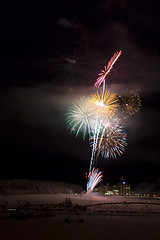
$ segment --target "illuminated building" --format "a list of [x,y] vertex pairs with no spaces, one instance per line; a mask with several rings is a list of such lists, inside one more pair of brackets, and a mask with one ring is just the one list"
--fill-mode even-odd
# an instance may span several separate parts
[[108,184],[108,182],[106,186],[103,186],[99,188],[97,188],[93,191],[98,192],[99,192],[106,195],[131,195],[131,186],[127,183],[125,182],[123,177],[120,178],[120,183],[119,181],[116,185],[112,185],[114,186]]
[[127,183],[125,181],[123,175],[120,179],[120,182],[116,185],[118,185],[119,193],[119,194],[124,195],[130,195],[131,193],[131,186]]

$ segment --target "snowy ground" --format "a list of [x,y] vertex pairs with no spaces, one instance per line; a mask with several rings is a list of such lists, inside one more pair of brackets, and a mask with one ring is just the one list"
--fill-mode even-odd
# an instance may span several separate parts
[[[130,202],[132,199],[122,196],[107,196],[95,194],[76,194],[78,195],[72,194],[29,194],[27,195],[16,195],[4,196],[0,196],[0,203],[6,202],[6,201],[11,205],[17,204],[17,201],[25,202],[38,203],[58,204],[61,202],[62,202],[66,199],[64,198],[70,198],[73,204],[78,204],[82,205],[91,204],[101,203],[108,202],[119,202],[126,201],[126,199],[129,199]],[[135,202],[135,198],[133,198],[133,202],[134,200]]]
[[[160,215],[158,216],[153,215],[149,216],[108,216],[104,214],[88,215],[82,213],[80,217],[84,221],[79,223],[77,215],[74,212],[70,217],[70,222],[65,222],[66,217],[69,217],[65,214],[57,214],[53,217],[43,218],[33,218],[21,220],[19,219],[0,219],[0,240],[61,240],[65,239],[76,240],[88,240],[92,239],[105,240],[127,240],[160,240]],[[41,203],[49,203],[51,204],[63,202],[67,196],[73,203],[82,205],[108,202],[112,203],[117,202],[129,202],[137,201],[160,202],[159,200],[139,199],[121,196],[99,196],[94,194],[92,195],[69,195],[57,194],[55,195],[33,195],[1,196],[0,201],[1,205],[5,200],[11,205],[17,204],[17,200],[22,202]]]
[[74,221],[70,221],[69,223],[65,223],[64,220],[65,216],[61,216],[59,217],[55,217],[38,219],[18,220],[15,219],[13,220],[0,219],[0,239],[3,240],[59,240],[67,239],[72,240],[88,240],[92,239],[105,240],[159,240],[160,232],[160,218],[129,217],[93,216],[84,216],[84,222],[80,223],[73,218]]
[[151,199],[147,198],[145,199],[140,198],[115,195],[111,196],[106,196],[94,193],[92,194],[76,194],[78,195],[72,194],[36,194],[20,195],[0,196],[0,204],[5,203],[3,202],[8,202],[8,204],[13,205],[17,204],[17,201],[25,202],[38,203],[58,204],[63,202],[66,198],[70,198],[73,204],[85,205],[90,204],[104,203],[113,202],[125,202],[123,201],[130,202],[135,202],[139,201],[144,202],[159,202],[160,204],[160,198],[159,200],[155,199]]

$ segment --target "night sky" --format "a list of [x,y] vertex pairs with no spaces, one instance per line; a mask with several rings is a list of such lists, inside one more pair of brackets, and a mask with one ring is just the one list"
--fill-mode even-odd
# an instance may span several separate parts
[[160,73],[160,28],[159,7],[151,1],[103,0],[81,0],[30,1],[16,1],[8,1],[0,6],[0,29],[1,33],[0,44],[1,59],[0,72],[0,159],[0,179],[16,179],[20,178],[62,181],[75,183],[85,187],[86,180],[85,175],[89,168],[91,149],[87,138],[84,142],[81,136],[76,138],[67,128],[65,115],[69,107],[77,98],[91,94],[95,90],[93,86],[101,69],[106,65],[114,53],[121,50],[122,54],[112,70],[106,79],[108,89],[118,93],[125,89],[132,89],[140,94],[142,101],[141,111],[135,114],[126,124],[127,140],[126,152],[118,159],[105,159],[99,158],[97,166],[104,174],[103,184],[115,184],[123,174],[126,181],[135,187],[145,185],[150,189],[159,188],[160,180],[159,138],[160,134],[159,127],[160,117],[159,113],[160,101],[160,87],[159,83]]

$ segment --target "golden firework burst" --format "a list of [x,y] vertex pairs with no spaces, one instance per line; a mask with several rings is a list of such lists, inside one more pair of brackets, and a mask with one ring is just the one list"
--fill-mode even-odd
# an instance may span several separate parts
[[115,93],[111,93],[109,90],[105,90],[104,94],[104,96],[102,90],[100,93],[98,92],[91,95],[90,99],[92,103],[95,107],[95,113],[99,115],[99,118],[104,119],[106,118],[106,120],[113,118],[118,107],[118,102],[117,95]]

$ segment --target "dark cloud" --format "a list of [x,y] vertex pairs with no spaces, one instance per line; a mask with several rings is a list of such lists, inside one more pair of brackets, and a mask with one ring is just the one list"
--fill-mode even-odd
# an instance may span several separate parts
[[57,24],[60,26],[68,28],[80,28],[82,25],[78,19],[69,20],[65,18],[60,18],[57,20]]
[[152,192],[153,193],[158,191],[159,192],[160,183],[160,179],[159,178],[154,181],[152,182],[142,182],[136,186],[135,191],[137,193],[142,194],[144,194],[142,193],[147,194]]

